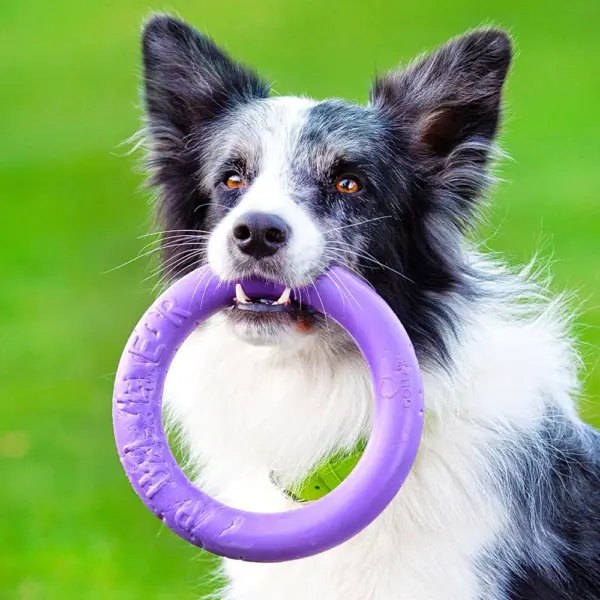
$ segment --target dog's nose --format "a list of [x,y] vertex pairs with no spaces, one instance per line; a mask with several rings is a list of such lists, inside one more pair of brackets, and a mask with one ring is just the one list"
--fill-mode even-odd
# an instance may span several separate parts
[[290,236],[290,228],[284,220],[273,214],[257,212],[251,212],[239,217],[233,228],[233,238],[236,245],[242,252],[258,259],[274,255],[279,250],[285,246]]

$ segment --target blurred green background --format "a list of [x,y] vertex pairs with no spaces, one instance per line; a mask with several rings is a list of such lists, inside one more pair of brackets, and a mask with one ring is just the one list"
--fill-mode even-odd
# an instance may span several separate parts
[[136,162],[119,144],[138,129],[138,36],[141,22],[151,9],[173,11],[208,32],[235,54],[273,80],[276,92],[345,97],[364,101],[374,70],[390,68],[468,28],[487,22],[507,26],[514,34],[519,52],[508,87],[508,118],[502,142],[513,158],[502,165],[503,182],[495,192],[488,246],[506,253],[512,264],[526,262],[540,245],[544,256],[553,256],[557,288],[577,289],[582,307],[578,328],[587,367],[584,407],[587,417],[600,423],[600,369],[593,370],[600,355],[600,133],[598,122],[600,103],[600,2],[569,1],[438,2],[277,0],[172,1],[168,7],[135,0],[69,1],[4,0],[0,5],[0,194],[2,198],[0,256],[0,474],[0,598],[24,600],[69,599],[182,599],[202,596],[209,587],[206,575],[207,560],[163,528],[142,506],[126,482],[114,451],[110,418],[111,379],[128,332],[150,300],[149,262],[143,259],[108,274],[102,273],[134,257],[146,242],[137,238],[149,229],[148,200]]

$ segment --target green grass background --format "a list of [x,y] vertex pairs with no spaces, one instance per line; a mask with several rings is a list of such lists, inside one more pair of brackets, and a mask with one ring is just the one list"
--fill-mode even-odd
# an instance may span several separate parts
[[0,5],[0,564],[0,598],[24,600],[177,599],[200,597],[207,591],[205,558],[164,529],[142,506],[126,482],[114,451],[110,417],[111,381],[120,352],[130,329],[150,300],[151,282],[141,283],[149,270],[144,259],[109,274],[102,273],[137,255],[148,226],[148,201],[133,159],[118,145],[138,127],[138,35],[142,19],[151,9],[177,11],[273,80],[275,91],[365,100],[374,70],[388,68],[468,28],[490,22],[506,26],[514,33],[519,51],[507,91],[508,108],[503,143],[514,160],[502,164],[503,183],[494,194],[489,247],[506,252],[511,263],[525,262],[540,245],[554,259],[555,285],[578,290],[582,311],[579,328],[587,366],[585,414],[600,425],[600,369],[593,370],[600,355],[600,142],[598,121],[600,98],[600,3],[596,0],[546,1],[440,2],[273,0],[174,1],[168,6],[133,0],[70,2],[66,0],[4,0]]

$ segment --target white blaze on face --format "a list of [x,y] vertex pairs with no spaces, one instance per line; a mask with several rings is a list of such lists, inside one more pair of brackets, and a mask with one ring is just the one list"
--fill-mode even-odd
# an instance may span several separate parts
[[306,121],[309,109],[316,104],[312,100],[289,97],[267,99],[261,108],[266,126],[260,133],[260,163],[256,178],[242,197],[239,203],[217,226],[211,236],[208,246],[208,260],[211,267],[219,276],[229,279],[235,276],[235,258],[232,254],[229,242],[235,222],[247,212],[262,212],[278,216],[286,222],[291,232],[289,243],[282,252],[285,273],[292,279],[287,284],[298,285],[310,283],[310,274],[318,267],[323,251],[323,238],[317,224],[306,209],[294,200],[294,180],[292,172],[292,157],[301,130]]

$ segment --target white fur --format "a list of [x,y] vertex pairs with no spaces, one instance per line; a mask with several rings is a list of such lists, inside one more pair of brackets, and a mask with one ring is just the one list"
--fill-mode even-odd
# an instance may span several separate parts
[[[516,293],[536,294],[515,279],[514,299],[464,307],[461,343],[450,343],[454,364],[450,371],[429,367],[424,374],[427,414],[425,434],[414,469],[393,503],[370,527],[350,541],[326,553],[300,561],[270,565],[225,561],[224,570],[229,582],[223,597],[228,600],[497,600],[503,595],[475,569],[474,561],[507,526],[507,508],[489,484],[494,443],[500,440],[522,446],[532,439],[551,397],[575,416],[571,399],[578,386],[571,348],[552,304],[540,311],[525,311]],[[288,509],[289,501],[271,484],[269,472],[276,469],[289,482],[303,473],[323,455],[337,447],[351,445],[370,428],[371,386],[367,369],[359,356],[340,356],[330,344],[309,335],[297,348],[255,347],[241,341],[219,315],[188,338],[176,357],[167,378],[166,401],[173,420],[180,425],[192,465],[204,465],[198,484],[222,501],[239,508],[267,512]]]

